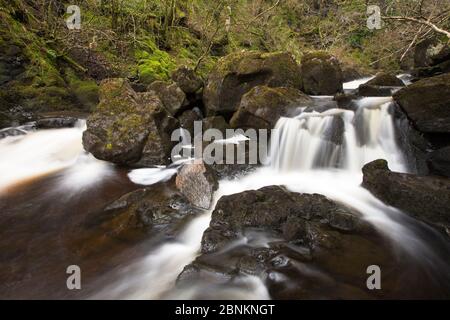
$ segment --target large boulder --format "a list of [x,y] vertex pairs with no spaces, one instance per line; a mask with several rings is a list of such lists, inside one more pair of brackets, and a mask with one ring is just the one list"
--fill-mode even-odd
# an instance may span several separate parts
[[179,171],[176,178],[176,186],[185,197],[189,200],[192,205],[205,209],[209,209],[212,204],[214,196],[214,192],[218,189],[218,182],[214,171],[207,165],[203,163],[190,163],[184,165]]
[[96,109],[87,120],[87,129],[83,134],[83,144],[86,150],[92,153],[96,158],[122,165],[142,166],[159,165],[169,163],[170,154],[173,144],[170,140],[171,131],[178,127],[178,121],[170,116],[157,96],[151,93],[136,93],[131,87],[128,81],[124,79],[109,79],[102,81],[100,87],[100,102]]
[[446,231],[450,236],[450,216],[449,212],[450,204],[450,179],[431,176],[419,176],[411,174],[398,173],[390,171],[386,160],[376,160],[362,167],[364,176],[362,185],[378,198],[387,204],[399,208],[404,212]]
[[187,66],[182,66],[173,72],[171,77],[174,82],[181,88],[181,90],[187,94],[191,94],[196,93],[199,89],[203,87],[203,82],[201,78],[191,69],[186,67]]
[[315,95],[334,95],[335,93],[343,91],[343,78],[341,68],[336,57],[324,52],[314,52],[303,55],[301,66],[301,71],[303,91],[308,94]]
[[265,86],[256,86],[243,96],[240,103],[238,111],[232,116],[230,123],[233,128],[240,128],[245,129],[249,128],[260,129],[270,129],[274,128],[276,123],[281,116],[292,116],[299,112],[300,107],[312,106],[313,102],[311,98],[295,88],[284,87],[272,88]]
[[178,114],[182,111],[182,108],[187,106],[187,102],[185,93],[182,90],[176,83],[172,83],[161,81],[155,81],[148,86],[148,91],[155,93],[163,103],[164,106],[170,114],[174,116]]
[[450,74],[444,74],[438,76],[422,79],[402,89],[394,94],[394,99],[403,109],[419,130],[423,132],[434,133],[450,133]]
[[301,83],[299,72],[299,68],[297,64],[290,54],[286,53],[263,53],[251,51],[245,52],[233,53],[219,60],[215,67],[209,76],[207,82],[203,95],[204,102],[208,116],[218,114],[229,116],[237,110],[242,96],[254,87],[258,85],[265,85],[271,87],[291,87],[300,89]]
[[[389,249],[383,245],[373,228],[364,221],[357,212],[317,194],[299,194],[278,186],[271,186],[256,190],[252,190],[220,198],[213,212],[209,228],[204,232],[201,248],[201,255],[192,263],[185,268],[178,278],[177,287],[181,290],[191,291],[197,285],[206,283],[210,286],[217,285],[217,290],[212,290],[217,298],[221,285],[230,288],[242,277],[249,276],[261,278],[273,299],[292,298],[296,299],[369,297],[366,285],[365,271],[368,265],[374,264],[386,266],[391,262]],[[198,292],[193,298],[209,297]]]

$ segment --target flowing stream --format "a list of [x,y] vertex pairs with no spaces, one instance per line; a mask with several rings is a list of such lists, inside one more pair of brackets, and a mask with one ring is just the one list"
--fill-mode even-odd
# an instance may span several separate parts
[[[391,242],[394,249],[413,257],[415,262],[431,273],[438,275],[449,270],[448,262],[435,252],[425,237],[431,237],[447,248],[448,244],[431,230],[397,210],[382,203],[361,186],[363,165],[373,160],[382,158],[387,160],[392,171],[409,172],[406,159],[396,142],[396,131],[391,97],[370,97],[356,100],[356,110],[330,109],[323,112],[306,111],[293,118],[281,118],[275,128],[279,130],[278,141],[273,141],[270,153],[271,164],[260,168],[239,179],[221,180],[215,196],[215,202],[222,196],[272,185],[283,185],[292,191],[303,193],[319,193],[355,209],[382,234]],[[80,193],[93,191],[107,181],[123,191],[125,183],[132,191],[131,181],[139,185],[150,185],[170,180],[176,172],[176,168],[153,168],[132,170],[127,176],[112,165],[95,159],[82,150],[81,136],[86,124],[82,120],[75,128],[54,130],[30,131],[24,135],[0,139],[0,195],[13,194],[24,184],[29,184],[57,173],[46,195],[37,193],[33,201],[42,202],[43,197],[64,202],[64,206],[73,205]],[[186,265],[193,261],[198,254],[203,231],[208,227],[212,209],[189,222],[175,240],[155,245],[142,257],[118,263],[113,270],[105,273],[95,290],[82,298],[125,299],[196,298],[201,293],[211,298],[258,299],[269,299],[270,295],[262,279],[252,276],[240,278],[238,282],[226,287],[219,287],[209,283],[201,283],[188,289],[179,290],[174,286],[176,278]],[[343,85],[348,91],[371,78],[366,78]],[[330,99],[325,97],[316,99]]]

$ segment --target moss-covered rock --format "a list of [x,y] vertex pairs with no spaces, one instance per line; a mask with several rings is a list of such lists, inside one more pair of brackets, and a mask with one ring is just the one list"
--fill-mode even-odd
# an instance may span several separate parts
[[184,110],[181,110],[188,104],[185,94],[176,83],[173,83],[161,81],[155,81],[148,86],[148,91],[152,92],[159,97],[159,99],[163,102],[164,106],[169,113],[173,115],[181,114],[179,113]]
[[290,87],[300,89],[301,83],[298,65],[289,53],[284,52],[272,53],[263,53],[251,51],[245,51],[231,54],[219,60],[217,64],[209,76],[203,94],[203,98],[208,115],[220,114],[226,116],[230,116],[238,107],[242,96],[256,86],[261,85],[265,85],[271,87]]
[[131,87],[128,81],[124,79],[108,79],[101,82],[99,93],[100,102],[95,111],[87,120],[87,129],[83,135],[83,144],[86,150],[90,152],[97,158],[123,165],[145,166],[149,165],[168,164],[170,153],[173,144],[170,140],[171,130],[175,129],[177,121],[170,117],[159,98],[151,93],[136,93]]
[[332,95],[343,90],[343,81],[342,70],[336,57],[325,52],[318,51],[316,52],[308,53],[303,56],[301,64],[302,86],[305,93],[313,95]]
[[280,117],[285,116],[291,116],[299,112],[298,108],[312,105],[312,99],[297,89],[284,87],[272,88],[265,86],[256,86],[242,97],[238,110],[233,116],[230,123],[233,128],[241,128],[245,129],[249,128],[260,129],[272,129]]
[[180,87],[182,91],[188,94],[192,94],[196,92],[203,87],[203,82],[201,78],[197,75],[195,73],[193,69],[190,69],[185,66],[182,66],[173,72],[171,77],[174,82]]

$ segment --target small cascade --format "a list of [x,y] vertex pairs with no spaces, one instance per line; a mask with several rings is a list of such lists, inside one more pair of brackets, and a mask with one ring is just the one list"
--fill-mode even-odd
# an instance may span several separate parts
[[407,170],[402,153],[396,143],[394,121],[390,109],[392,102],[391,98],[364,98],[356,102],[358,107],[356,111],[337,109],[330,109],[321,113],[314,111],[309,112],[305,111],[293,118],[281,118],[275,127],[278,131],[275,139],[271,144],[271,164],[273,168],[282,171],[306,171],[321,168],[336,168],[355,172],[359,172],[366,163],[380,158],[387,159],[393,170],[403,172]]

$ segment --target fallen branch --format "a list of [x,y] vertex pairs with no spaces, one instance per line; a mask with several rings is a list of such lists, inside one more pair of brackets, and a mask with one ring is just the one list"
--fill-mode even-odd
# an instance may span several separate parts
[[417,23],[424,25],[425,25],[431,28],[436,32],[446,35],[449,40],[450,38],[450,32],[443,29],[439,27],[433,23],[428,20],[426,20],[422,18],[406,17],[398,16],[389,16],[391,17],[386,16],[382,16],[382,19],[390,20],[405,21]]

